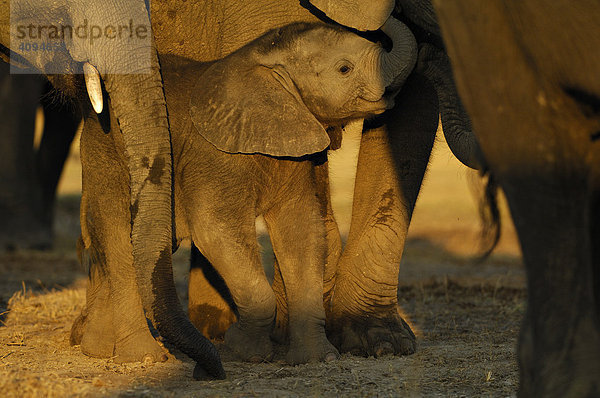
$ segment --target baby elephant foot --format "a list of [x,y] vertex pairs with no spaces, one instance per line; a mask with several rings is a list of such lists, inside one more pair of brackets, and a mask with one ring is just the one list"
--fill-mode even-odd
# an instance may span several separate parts
[[310,342],[291,342],[289,350],[286,356],[286,362],[292,365],[301,364],[311,362],[330,362],[339,358],[339,352],[327,339],[324,335]]
[[108,358],[113,355],[115,340],[114,332],[112,324],[112,318],[109,313],[105,313],[95,312],[93,317],[85,307],[75,321],[71,329],[70,342],[71,345],[80,345],[82,352],[86,355],[97,358]]
[[165,362],[167,358],[166,352],[152,336],[147,328],[130,334],[125,337],[120,337],[115,345],[114,356],[114,361],[117,363],[136,362]]
[[273,356],[273,348],[268,329],[258,328],[252,330],[248,330],[239,326],[239,323],[235,323],[229,328],[225,334],[225,345],[231,349],[241,360],[251,362],[257,363],[271,360]]
[[397,312],[393,311],[382,317],[366,314],[361,316],[345,315],[333,317],[328,326],[328,335],[333,344],[343,352],[349,352],[354,355],[379,357],[385,355],[410,355],[416,351],[416,338],[410,327]]

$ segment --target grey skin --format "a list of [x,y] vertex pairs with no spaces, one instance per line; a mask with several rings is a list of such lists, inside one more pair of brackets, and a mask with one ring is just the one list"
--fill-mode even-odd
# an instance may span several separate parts
[[[215,348],[193,327],[180,307],[172,279],[171,260],[172,234],[171,171],[171,149],[167,113],[156,49],[152,40],[145,45],[137,41],[112,41],[106,38],[91,45],[87,40],[65,40],[58,51],[23,51],[18,48],[10,48],[10,9],[16,14],[11,22],[18,20],[44,26],[69,21],[75,26],[86,23],[103,27],[129,25],[130,19],[137,25],[149,26],[149,17],[144,0],[97,2],[87,0],[18,0],[0,8],[0,42],[4,51],[2,57],[16,65],[47,74],[58,69],[68,74],[53,76],[53,84],[66,88],[74,87],[73,73],[81,73],[84,62],[102,73],[103,88],[110,98],[110,105],[118,122],[123,128],[124,147],[128,154],[125,169],[118,169],[131,179],[131,189],[127,195],[127,203],[136,210],[124,228],[123,235],[133,243],[133,248],[122,256],[133,256],[134,271],[119,278],[117,283],[110,286],[110,294],[117,308],[109,313],[118,329],[119,344],[115,348],[115,355],[131,360],[140,360],[145,357],[155,360],[165,359],[162,350],[147,330],[131,329],[131,315],[143,308],[164,337],[173,342],[186,353],[207,366],[207,371],[216,377],[223,377],[224,373]],[[84,316],[79,323],[82,340],[101,344],[102,334],[87,326]],[[126,300],[123,296],[131,293],[139,295],[137,308],[119,307],[119,303]],[[142,59],[148,60],[146,67],[141,66],[138,74],[124,74],[120,72],[137,68],[135,62]],[[112,206],[105,206],[99,211],[109,213]],[[84,112],[85,117],[90,111],[88,103]],[[90,316],[94,308],[88,308]],[[9,47],[13,56],[9,57]]]
[[[441,42],[430,3],[426,1],[406,2],[343,0],[314,3],[324,8],[333,20],[351,27],[374,30],[383,24],[392,9],[415,32],[420,47],[419,62],[396,98],[396,106],[373,121],[364,124],[356,179],[352,223],[347,243],[343,253],[336,223],[331,213],[327,215],[329,254],[325,274],[325,293],[328,337],[339,350],[363,355],[404,354],[414,352],[415,340],[410,329],[397,313],[399,265],[411,216],[429,158],[440,115],[448,143],[459,159],[474,167],[482,167],[478,146],[470,130],[470,122],[461,105],[455,90],[449,63]],[[271,29],[294,22],[316,22],[324,15],[307,1],[285,0],[262,0],[250,2],[224,1],[210,1],[200,4],[174,0],[166,6],[161,2],[152,2],[153,29],[159,51],[202,61],[219,59]],[[199,329],[213,336],[221,335],[235,318],[226,300],[210,285],[204,273],[210,274],[209,264],[202,259],[202,266],[191,269],[189,292],[190,302],[189,315]],[[274,284],[279,303],[285,303],[284,289],[277,277]],[[285,318],[285,307],[278,309]]]
[[[335,359],[339,353],[326,339],[323,300],[323,272],[327,255],[326,232],[327,197],[325,151],[331,141],[326,129],[334,131],[349,120],[381,113],[394,106],[393,95],[405,80],[416,60],[416,48],[413,35],[398,21],[389,21],[397,32],[397,49],[388,54],[382,47],[343,29],[322,24],[294,24],[270,32],[223,59],[210,64],[182,60],[172,56],[160,56],[172,129],[175,188],[175,216],[178,241],[189,236],[226,282],[238,312],[238,321],[225,333],[225,341],[242,359],[259,362],[272,358],[271,334],[276,310],[276,297],[264,273],[256,240],[255,220],[258,214],[264,216],[270,232],[285,290],[289,315],[290,348],[286,359],[292,364]],[[115,124],[110,134],[104,134],[98,121],[86,124],[81,143],[83,178],[82,214],[85,248],[91,255],[91,272],[99,292],[92,305],[99,308],[111,307],[111,298],[101,291],[128,270],[111,271],[118,266],[111,258],[132,262],[121,254],[131,251],[123,230],[130,217],[127,204],[128,180],[115,169],[124,165],[123,142]],[[393,70],[405,71],[386,86],[380,77],[388,56],[399,63]],[[111,217],[105,218],[97,211],[105,205],[103,201],[113,202]],[[135,316],[140,329],[147,328],[142,311]],[[118,305],[134,305],[139,298],[129,292],[132,303],[122,302]],[[118,326],[104,324],[106,331]]]
[[[9,64],[0,62],[0,118],[3,122],[0,126],[0,139],[3,143],[0,149],[0,186],[3,187],[0,196],[0,219],[4,220],[0,226],[0,250],[36,249],[43,250],[51,248],[53,243],[53,210],[58,182],[73,139],[81,120],[79,109],[72,103],[59,100],[52,94],[53,88],[44,76],[9,74]],[[43,111],[44,121],[42,136],[38,147],[34,149],[34,132],[37,108],[41,105]]]
[[598,27],[600,4],[595,1],[513,1],[441,0],[434,3],[451,57],[459,91],[473,120],[473,125],[484,154],[506,195],[522,248],[528,279],[527,309],[520,335],[518,353],[520,369],[519,397],[600,397],[600,183],[600,60]]

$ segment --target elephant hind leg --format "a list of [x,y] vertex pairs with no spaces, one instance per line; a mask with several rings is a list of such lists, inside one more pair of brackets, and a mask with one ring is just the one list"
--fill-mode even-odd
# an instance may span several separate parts
[[190,272],[188,288],[189,297],[188,312],[191,321],[202,334],[212,340],[222,340],[229,327],[236,322],[236,308],[228,288],[224,281],[212,265],[192,243],[190,265]]

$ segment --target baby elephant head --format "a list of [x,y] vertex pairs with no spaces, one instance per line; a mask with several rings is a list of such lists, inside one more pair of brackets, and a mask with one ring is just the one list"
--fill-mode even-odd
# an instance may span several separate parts
[[409,28],[391,17],[382,29],[392,39],[393,47],[389,53],[378,45],[342,28],[321,24],[293,24],[271,31],[225,58],[214,63],[198,80],[191,99],[191,115],[194,125],[203,136],[220,150],[235,153],[260,153],[278,156],[300,156],[324,150],[330,143],[324,126],[339,125],[351,119],[362,118],[381,113],[393,106],[393,98],[415,65],[417,54],[416,41]]

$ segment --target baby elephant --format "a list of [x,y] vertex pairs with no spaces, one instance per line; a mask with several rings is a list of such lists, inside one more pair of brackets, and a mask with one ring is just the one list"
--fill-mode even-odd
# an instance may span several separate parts
[[[286,359],[292,364],[335,359],[339,353],[326,339],[323,300],[323,269],[327,253],[325,222],[326,200],[321,193],[326,191],[325,149],[331,144],[326,128],[339,126],[349,120],[378,114],[393,106],[393,96],[413,68],[416,57],[414,39],[407,30],[407,44],[388,53],[378,45],[342,29],[322,24],[294,24],[270,32],[223,59],[208,65],[165,55],[160,57],[172,135],[176,234],[178,240],[189,237],[224,279],[238,310],[239,320],[226,332],[225,341],[242,359],[254,361],[268,360],[272,355],[271,333],[276,309],[276,298],[263,270],[256,238],[255,219],[260,214],[265,218],[279,265],[288,302],[290,348]],[[100,123],[87,123],[81,142],[84,183],[81,220],[88,225],[83,241],[98,253],[131,253],[130,241],[121,232],[96,234],[98,224],[116,227],[129,222],[131,208],[127,206],[129,190],[120,134],[104,134]],[[118,203],[114,215],[116,222],[98,219],[94,209],[102,205],[102,197]],[[123,172],[106,176],[101,174],[116,168],[106,166],[107,162],[121,165]],[[395,75],[382,72],[391,62]],[[96,256],[96,262],[110,256]]]

